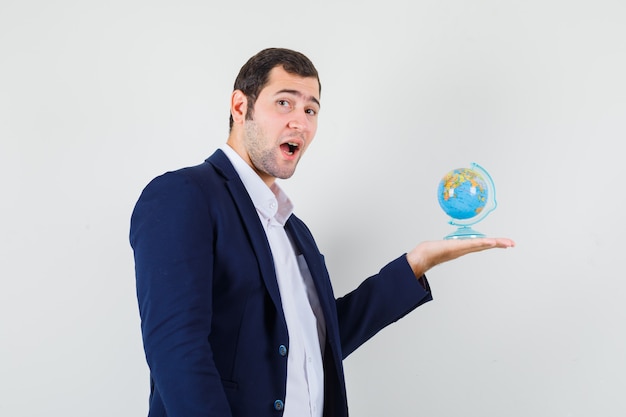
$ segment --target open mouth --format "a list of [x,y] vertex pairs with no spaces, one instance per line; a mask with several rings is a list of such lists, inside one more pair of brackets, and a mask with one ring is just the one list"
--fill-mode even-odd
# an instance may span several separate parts
[[299,149],[299,145],[297,143],[291,142],[287,142],[280,145],[283,152],[287,155],[291,156],[295,154]]

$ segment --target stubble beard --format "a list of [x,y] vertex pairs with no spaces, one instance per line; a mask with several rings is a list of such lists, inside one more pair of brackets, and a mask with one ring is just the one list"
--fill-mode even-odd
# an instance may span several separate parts
[[245,142],[248,154],[253,167],[257,172],[266,174],[278,179],[288,179],[294,174],[297,163],[297,160],[295,164],[281,167],[279,164],[280,158],[280,149],[278,144],[268,146],[269,141],[264,140],[266,137],[264,132],[254,120],[247,120],[245,127]]

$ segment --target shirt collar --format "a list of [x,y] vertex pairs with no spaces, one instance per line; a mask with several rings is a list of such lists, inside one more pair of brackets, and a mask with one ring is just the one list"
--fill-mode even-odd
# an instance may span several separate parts
[[230,145],[224,144],[220,148],[226,155],[234,167],[260,216],[267,220],[273,218],[283,227],[293,211],[293,204],[286,194],[275,181],[269,188],[259,176],[241,157]]

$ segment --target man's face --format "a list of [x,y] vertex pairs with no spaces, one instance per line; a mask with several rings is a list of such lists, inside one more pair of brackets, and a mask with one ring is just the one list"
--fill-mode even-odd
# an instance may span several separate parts
[[243,144],[253,168],[269,186],[277,178],[285,179],[292,176],[299,161],[304,152],[313,139],[317,128],[317,118],[320,107],[319,96],[319,85],[317,79],[313,77],[305,78],[288,73],[281,67],[276,67],[270,73],[268,84],[261,90],[255,104],[251,119],[247,118],[244,123]]

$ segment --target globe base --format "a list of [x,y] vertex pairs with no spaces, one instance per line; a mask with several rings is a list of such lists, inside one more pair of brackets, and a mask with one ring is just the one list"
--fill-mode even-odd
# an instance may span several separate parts
[[476,231],[468,226],[462,226],[455,231],[451,233],[444,237],[444,239],[467,239],[485,237],[485,234]]

